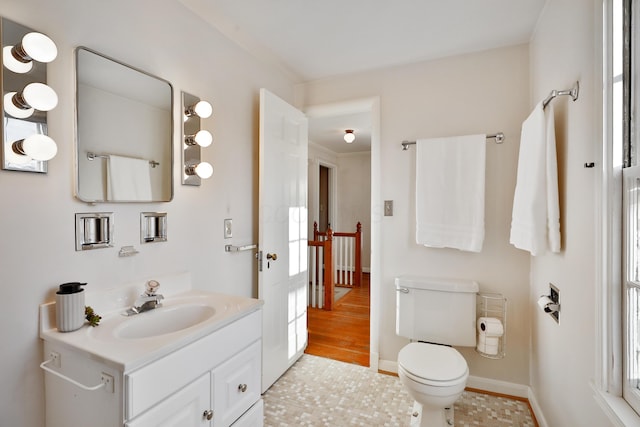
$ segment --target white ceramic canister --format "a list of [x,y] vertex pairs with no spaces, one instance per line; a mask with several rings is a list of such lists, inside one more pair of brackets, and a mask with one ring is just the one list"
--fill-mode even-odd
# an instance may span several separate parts
[[56,319],[58,331],[63,332],[69,332],[74,331],[83,326],[85,318],[85,298],[84,289],[80,288],[87,283],[74,282],[60,284],[59,289],[56,293]]

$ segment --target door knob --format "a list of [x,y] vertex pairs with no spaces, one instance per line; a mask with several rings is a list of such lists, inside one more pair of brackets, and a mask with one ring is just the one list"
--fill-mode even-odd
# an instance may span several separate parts
[[268,253],[266,257],[267,257],[268,260],[276,261],[277,259],[277,254],[273,253],[274,254]]
[[213,417],[213,411],[209,409],[210,410],[205,410],[203,414],[203,418],[205,418],[207,420],[211,420]]

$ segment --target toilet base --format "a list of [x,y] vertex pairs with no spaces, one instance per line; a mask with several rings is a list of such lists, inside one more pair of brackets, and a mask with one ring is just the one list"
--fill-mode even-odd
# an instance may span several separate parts
[[414,400],[410,426],[413,427],[445,427],[454,426],[454,415],[453,404],[452,407],[435,409],[435,408],[425,409],[422,404],[421,404]]

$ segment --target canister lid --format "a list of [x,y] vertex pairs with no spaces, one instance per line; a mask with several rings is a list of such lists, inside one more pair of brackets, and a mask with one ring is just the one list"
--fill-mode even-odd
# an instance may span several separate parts
[[60,284],[59,289],[56,293],[57,294],[71,294],[78,293],[83,291],[85,290],[80,287],[86,285],[86,283],[76,282],[67,282],[67,283]]

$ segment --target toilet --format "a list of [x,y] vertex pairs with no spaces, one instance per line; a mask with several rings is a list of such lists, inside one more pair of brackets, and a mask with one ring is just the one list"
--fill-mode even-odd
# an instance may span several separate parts
[[415,402],[410,426],[437,427],[453,425],[453,404],[461,395],[464,390],[469,373],[467,362],[453,346],[474,347],[476,343],[476,295],[479,289],[477,282],[468,280],[455,280],[413,276],[400,276],[395,279],[396,293],[396,335],[408,338],[412,341],[400,350],[398,357],[398,374],[401,381]]

